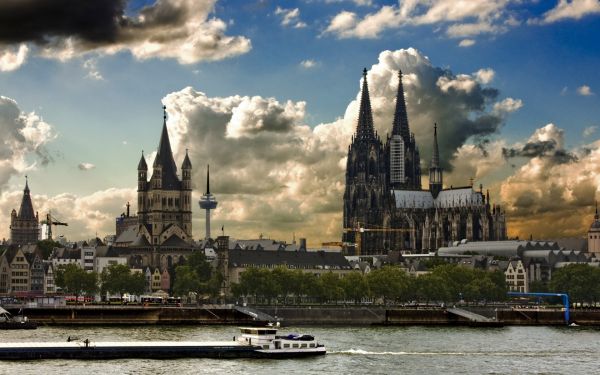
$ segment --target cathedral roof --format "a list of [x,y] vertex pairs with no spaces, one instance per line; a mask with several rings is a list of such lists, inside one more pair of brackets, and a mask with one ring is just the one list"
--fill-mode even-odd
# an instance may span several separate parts
[[166,124],[166,107],[162,107],[165,109],[163,126],[157,154],[153,164],[154,168],[158,167],[162,167],[162,172],[161,176],[162,184],[162,189],[169,190],[176,190],[180,188],[180,181],[177,175],[177,168],[173,156]]
[[28,182],[26,179],[26,183],[22,200],[18,215],[19,219],[24,220],[35,220],[35,215],[30,195],[30,191],[28,186]]
[[372,112],[369,93],[368,89],[367,78],[367,72],[366,67],[363,72],[363,85],[361,95],[361,100],[360,105],[358,122],[356,134],[356,138],[361,139],[373,139],[375,138]]
[[402,73],[400,69],[398,73],[399,82],[396,100],[396,104],[393,124],[392,135],[401,135],[406,143],[410,138],[410,132],[406,107],[403,87],[402,80]]
[[469,187],[464,188],[454,188],[442,190],[436,198],[433,197],[430,191],[424,190],[393,190],[396,203],[396,208],[409,208],[426,209],[438,207],[444,208],[463,207],[483,205],[483,195]]

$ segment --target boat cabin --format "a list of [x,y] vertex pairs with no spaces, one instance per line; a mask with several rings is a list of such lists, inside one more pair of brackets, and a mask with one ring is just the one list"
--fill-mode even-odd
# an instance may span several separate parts
[[269,327],[265,328],[249,327],[241,327],[241,337],[237,340],[244,344],[258,346],[264,349],[294,351],[318,348],[323,346],[316,343],[313,336],[304,334],[291,334],[284,336],[278,336],[276,328]]

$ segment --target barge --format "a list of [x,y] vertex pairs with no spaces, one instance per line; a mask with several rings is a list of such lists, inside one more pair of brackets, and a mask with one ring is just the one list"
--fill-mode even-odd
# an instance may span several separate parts
[[317,343],[311,335],[298,335],[276,336],[277,329],[270,327],[263,328],[251,327],[242,327],[241,336],[233,341],[217,342],[179,342],[175,341],[135,342],[94,342],[87,339],[83,340],[60,342],[16,343],[0,343],[0,360],[72,359],[87,359],[95,360],[133,358],[156,359],[191,358],[274,358],[274,359],[311,357],[326,354],[326,348],[322,345]]

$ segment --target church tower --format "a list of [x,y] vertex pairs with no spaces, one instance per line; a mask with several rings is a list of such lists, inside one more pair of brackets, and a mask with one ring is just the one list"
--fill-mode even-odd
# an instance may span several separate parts
[[437,137],[437,124],[434,124],[434,135],[433,150],[433,154],[429,170],[429,189],[434,199],[437,198],[438,194],[442,191],[443,185],[443,171],[440,166],[439,159],[439,153]]
[[11,222],[10,226],[11,242],[13,244],[22,245],[30,243],[36,243],[39,239],[40,230],[38,214],[34,212],[27,177],[26,178],[26,183],[19,211],[18,213],[13,209],[11,213]]
[[148,241],[153,245],[177,245],[182,241],[187,243],[192,240],[191,207],[191,174],[192,166],[187,152],[182,164],[182,170],[181,181],[177,174],[177,168],[173,156],[166,123],[166,107],[163,107],[163,124],[161,136],[156,156],[153,165],[152,175],[148,181],[147,172],[148,168],[143,154],[138,166],[138,221],[142,230],[146,233]]
[[598,213],[597,202],[596,204],[596,208],[593,222],[590,227],[588,231],[588,252],[594,254],[595,254],[596,258],[600,258],[600,217]]
[[406,107],[402,78],[402,72],[399,70],[398,77],[399,81],[396,102],[392,132],[391,136],[387,138],[386,151],[386,161],[389,187],[394,190],[421,190],[421,175],[419,149],[416,145],[414,135],[410,131]]
[[348,150],[346,174],[346,186],[344,196],[344,226],[346,230],[343,236],[343,242],[360,243],[357,247],[360,253],[372,254],[383,249],[383,237],[380,232],[368,232],[360,231],[359,228],[377,228],[382,224],[385,207],[386,175],[384,151],[382,143],[373,126],[373,119],[367,80],[367,70],[364,69],[359,113],[356,131]]

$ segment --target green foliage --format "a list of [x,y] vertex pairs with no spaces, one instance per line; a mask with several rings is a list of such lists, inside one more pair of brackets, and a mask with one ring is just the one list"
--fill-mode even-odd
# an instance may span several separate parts
[[173,293],[178,296],[186,296],[190,293],[195,293],[199,295],[207,295],[214,297],[218,295],[224,277],[213,270],[202,251],[194,251],[188,258],[185,264],[175,268],[175,279],[173,283]]
[[137,295],[139,295],[143,293],[145,289],[145,283],[146,283],[144,275],[140,272],[132,273],[129,267],[123,264],[115,264],[104,269],[101,275],[101,290],[103,294],[107,292],[111,294],[118,294],[121,296],[126,293]]
[[55,284],[67,294],[72,294],[76,296],[85,295],[92,295],[98,291],[98,276],[96,272],[87,272],[75,264],[69,264],[65,265],[61,265],[56,271],[55,276]]
[[376,303],[405,302],[416,300],[442,302],[457,301],[462,298],[467,301],[500,301],[506,299],[507,290],[503,272],[489,272],[462,267],[451,264],[440,264],[429,273],[416,278],[409,275],[399,267],[386,266],[372,271],[366,276],[357,271],[342,274],[328,272],[317,275],[280,267],[273,270],[261,268],[249,268],[240,275],[240,282],[232,285],[232,292],[235,297],[253,297],[254,301],[268,303],[279,301],[286,303],[296,303],[304,301],[327,303],[350,302],[360,303],[371,296]]
[[600,269],[586,264],[571,264],[554,271],[548,287],[553,291],[559,293],[565,293],[569,294],[571,301],[586,302],[586,301],[595,302],[600,300]]
[[549,292],[549,289],[547,284],[542,281],[538,280],[529,283],[529,288],[530,292]]

